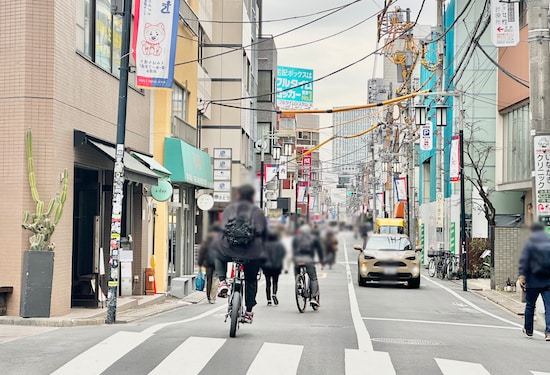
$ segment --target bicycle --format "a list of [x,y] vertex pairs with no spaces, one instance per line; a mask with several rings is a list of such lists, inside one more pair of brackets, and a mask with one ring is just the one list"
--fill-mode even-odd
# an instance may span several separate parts
[[245,311],[243,300],[243,296],[245,280],[244,267],[244,261],[234,259],[233,262],[234,277],[230,285],[230,292],[228,300],[228,308],[224,322],[227,322],[227,319],[230,318],[230,337],[234,338],[241,322],[243,322]]
[[[314,303],[311,303],[312,299],[311,292],[311,284],[307,273],[305,264],[304,263],[296,265],[299,267],[299,271],[295,279],[295,294],[297,307],[300,313],[304,313],[307,306],[307,302],[309,299],[310,304],[314,311],[318,311],[319,305]],[[318,296],[317,300],[320,298]]]
[[454,254],[450,254],[447,263],[447,278],[451,281],[454,277],[458,277],[459,267],[459,256]]
[[436,273],[436,264],[437,254],[431,250],[429,251],[428,252],[428,256],[430,260],[429,259],[428,268],[428,273],[430,277],[434,277]]

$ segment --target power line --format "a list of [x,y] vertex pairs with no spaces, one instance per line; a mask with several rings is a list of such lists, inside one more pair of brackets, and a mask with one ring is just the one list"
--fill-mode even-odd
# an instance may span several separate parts
[[[314,19],[296,27],[290,29],[278,34],[272,37],[275,38],[285,35],[314,23],[330,16],[346,8],[364,0],[355,0],[351,2],[338,7],[334,10],[320,17]],[[227,51],[212,55],[203,57],[199,59],[195,59],[174,64],[176,66],[183,65],[195,62],[199,62],[216,57],[222,56],[226,54],[241,50],[244,50],[250,47],[266,42],[267,39],[261,39],[258,41],[252,43],[248,45],[236,48],[232,48]]]
[[482,53],[486,56],[488,60],[492,63],[500,70],[509,77],[521,85],[529,89],[529,85],[521,81],[529,82],[524,80],[523,80],[509,71],[505,68],[503,67],[488,54],[482,47],[479,43],[480,42],[476,41],[476,47],[479,48]]

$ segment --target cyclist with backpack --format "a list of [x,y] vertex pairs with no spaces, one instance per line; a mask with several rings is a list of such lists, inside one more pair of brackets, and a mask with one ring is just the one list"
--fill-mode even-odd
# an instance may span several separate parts
[[258,206],[254,205],[255,189],[250,185],[244,185],[238,188],[238,200],[227,207],[222,214],[222,231],[219,244],[219,254],[216,260],[216,272],[221,282],[218,290],[229,289],[226,281],[227,267],[227,262],[237,259],[244,261],[245,285],[245,296],[246,312],[244,318],[244,323],[252,323],[253,319],[252,309],[256,305],[257,283],[257,278],[264,252],[264,245],[267,233],[267,223],[264,213]]
[[531,235],[525,245],[519,260],[519,281],[521,288],[526,292],[526,304],[524,317],[525,319],[523,333],[528,337],[533,337],[533,326],[535,306],[540,293],[544,302],[546,327],[545,334],[545,340],[550,342],[550,238],[546,233],[543,226],[538,223],[534,223],[531,227]]
[[293,255],[295,267],[295,275],[299,274],[299,264],[305,264],[306,270],[310,279],[311,285],[311,295],[312,297],[311,304],[320,307],[320,298],[319,285],[316,272],[315,263],[315,255],[317,254],[318,258],[321,263],[323,262],[323,249],[320,241],[312,232],[310,225],[303,225],[299,228],[299,232],[295,237],[293,241]]

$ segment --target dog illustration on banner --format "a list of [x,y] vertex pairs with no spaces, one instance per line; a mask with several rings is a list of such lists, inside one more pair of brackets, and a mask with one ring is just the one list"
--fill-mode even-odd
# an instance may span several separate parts
[[144,41],[142,41],[142,47],[144,55],[150,55],[159,56],[162,51],[161,43],[164,39],[166,34],[164,24],[160,23],[153,25],[146,22],[144,30]]

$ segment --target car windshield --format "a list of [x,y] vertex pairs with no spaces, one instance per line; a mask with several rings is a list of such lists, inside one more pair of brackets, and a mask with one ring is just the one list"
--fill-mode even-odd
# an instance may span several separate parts
[[410,241],[405,237],[379,236],[381,237],[372,237],[368,240],[366,248],[371,250],[392,251],[399,250],[397,251],[402,251],[410,249]]
[[379,229],[379,233],[382,234],[403,234],[403,227],[399,226],[380,226]]

